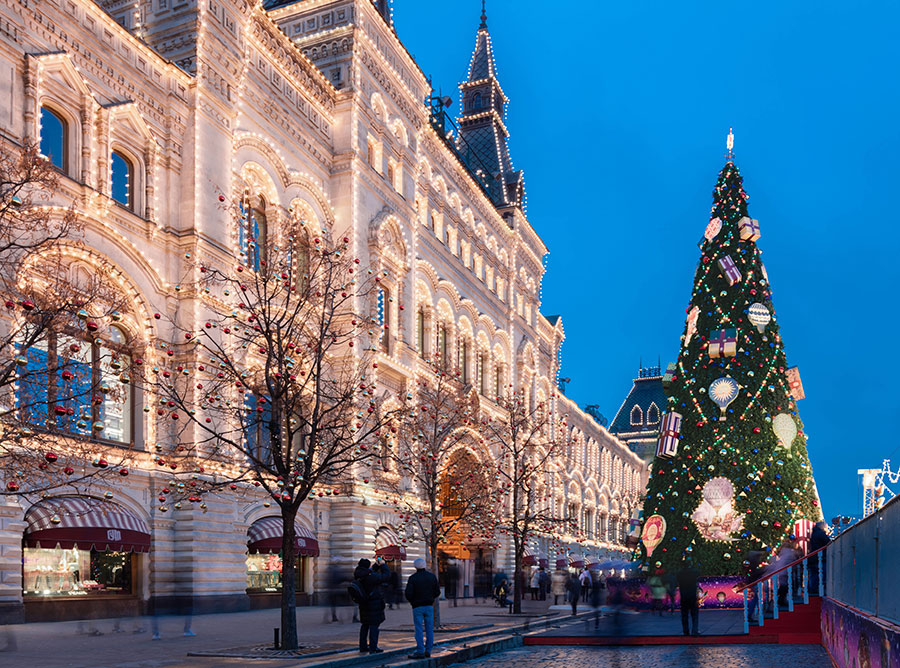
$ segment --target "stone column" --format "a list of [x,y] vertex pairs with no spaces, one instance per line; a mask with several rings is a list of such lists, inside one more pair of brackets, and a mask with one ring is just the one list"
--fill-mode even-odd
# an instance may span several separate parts
[[0,624],[19,623],[24,622],[24,611],[22,589],[22,539],[25,528],[24,510],[15,496],[0,497]]

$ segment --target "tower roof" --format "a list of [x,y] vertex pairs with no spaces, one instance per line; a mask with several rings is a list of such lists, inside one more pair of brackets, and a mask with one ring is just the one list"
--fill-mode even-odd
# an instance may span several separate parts
[[[662,376],[659,372],[660,368],[655,367],[656,374],[645,373],[643,368],[638,378],[634,379],[632,388],[616,414],[609,428],[610,433],[617,434],[633,434],[639,432],[654,432],[658,431],[660,419],[667,406],[667,396],[662,384]],[[655,411],[651,411],[651,406],[655,406]]]
[[490,35],[487,27],[485,10],[483,5],[480,25],[476,37],[476,44],[471,57],[467,81],[471,83],[494,77],[496,76],[496,70]]
[[524,206],[524,175],[513,168],[507,143],[508,133],[504,120],[507,98],[498,81],[494,55],[483,1],[481,19],[466,81],[460,83],[461,107],[459,120],[460,132],[457,142],[457,149],[487,181],[492,200],[499,206]]

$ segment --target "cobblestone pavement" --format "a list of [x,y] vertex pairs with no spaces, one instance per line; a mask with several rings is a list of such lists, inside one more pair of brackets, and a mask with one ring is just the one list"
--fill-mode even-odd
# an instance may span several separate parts
[[496,668],[512,666],[519,668],[595,668],[599,666],[615,668],[784,668],[791,665],[802,666],[806,668],[832,668],[831,660],[823,647],[816,645],[738,645],[734,646],[677,646],[647,647],[597,648],[562,647],[526,647],[459,664],[460,668]]

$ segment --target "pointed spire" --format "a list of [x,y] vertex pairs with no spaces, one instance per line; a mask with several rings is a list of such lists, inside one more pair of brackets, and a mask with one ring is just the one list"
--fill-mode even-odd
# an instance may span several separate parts
[[486,15],[485,0],[482,0],[481,23],[478,30],[488,30],[486,22]]

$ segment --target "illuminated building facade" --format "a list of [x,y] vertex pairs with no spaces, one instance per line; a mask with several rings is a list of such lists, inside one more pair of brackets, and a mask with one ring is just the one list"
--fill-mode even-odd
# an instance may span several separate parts
[[[486,20],[483,16],[462,95],[458,134],[449,135],[449,118],[395,32],[385,3],[366,0],[307,0],[261,4],[242,0],[44,0],[39,3],[0,0],[0,86],[11,93],[0,98],[4,150],[24,140],[39,141],[63,174],[55,205],[75,208],[85,227],[84,238],[70,248],[74,263],[111,267],[131,307],[110,337],[134,356],[171,336],[161,324],[178,314],[187,254],[237,258],[238,234],[220,206],[219,193],[249,194],[257,223],[272,229],[293,215],[319,233],[350,235],[356,254],[374,270],[386,272],[382,317],[385,333],[379,357],[379,386],[403,394],[430,355],[455,355],[489,412],[498,388],[510,385],[568,415],[568,446],[553,481],[559,510],[578,520],[579,536],[562,537],[569,556],[600,557],[603,550],[622,553],[627,521],[646,483],[646,464],[555,389],[563,324],[540,314],[540,289],[546,248],[526,217],[524,178],[510,162],[504,118],[507,99],[499,83]],[[98,614],[129,614],[192,597],[195,612],[268,606],[277,603],[277,554],[272,554],[273,510],[259,501],[210,499],[205,513],[189,508],[161,514],[154,499],[166,476],[153,468],[152,449],[159,436],[142,408],[147,399],[136,389],[127,400],[117,438],[138,453],[139,467],[109,490],[122,528],[135,534],[87,544],[77,538],[51,546],[31,538],[48,527],[49,507],[6,496],[0,505],[0,614],[7,619],[63,619]],[[303,600],[313,600],[327,585],[329,563],[382,553],[420,557],[423,547],[398,535],[396,515],[363,489],[357,494],[308,502],[301,507],[300,529],[306,548],[299,574]],[[509,548],[502,544],[479,567],[511,568]],[[560,550],[541,540],[531,547],[535,558],[557,559]],[[59,513],[77,503],[63,498]]]

